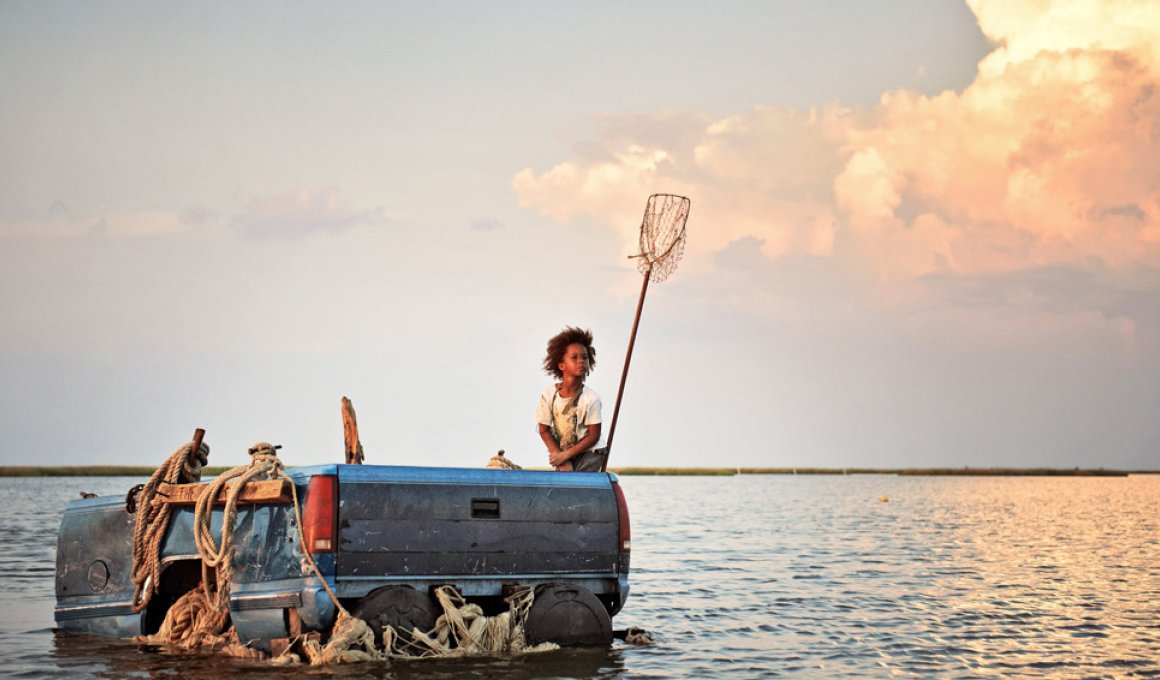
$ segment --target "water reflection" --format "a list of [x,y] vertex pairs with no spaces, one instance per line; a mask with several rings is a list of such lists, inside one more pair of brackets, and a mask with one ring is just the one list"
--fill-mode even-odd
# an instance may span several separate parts
[[277,667],[207,654],[181,652],[89,635],[56,632],[53,636],[52,664],[48,673],[39,669],[30,672],[28,677],[62,676],[108,678],[151,678],[170,680],[176,676],[187,680],[216,680],[226,675],[259,674],[265,680],[289,680],[302,677],[351,678],[388,678],[402,680],[413,678],[461,678],[468,677],[518,679],[545,678],[602,678],[623,676],[624,666],[621,650],[615,649],[562,650],[513,658],[435,659],[400,661],[319,667]]
[[[639,518],[634,563],[647,574],[636,580],[635,600],[625,616],[654,621],[698,672],[756,668],[786,674],[878,677],[884,674],[1038,675],[1049,669],[1072,675],[1160,671],[1156,621],[1160,615],[1155,596],[1160,586],[1156,519],[1160,514],[1160,477],[1093,479],[1000,478],[990,479],[850,477],[827,478],[736,478],[716,480],[629,480],[624,483]],[[664,484],[666,494],[646,493]]]

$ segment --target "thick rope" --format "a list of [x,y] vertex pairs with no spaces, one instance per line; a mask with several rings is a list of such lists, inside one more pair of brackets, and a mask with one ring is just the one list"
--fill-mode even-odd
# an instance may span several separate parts
[[[350,616],[321,573],[307,545],[296,486],[293,479],[285,471],[276,451],[280,447],[264,442],[259,442],[250,448],[251,464],[236,467],[221,474],[200,497],[195,509],[194,538],[202,559],[202,586],[211,605],[219,610],[228,612],[230,583],[233,576],[233,558],[234,554],[233,535],[236,524],[238,500],[245,484],[253,480],[282,479],[289,482],[299,548],[307,564],[327,593],[339,613],[339,619]],[[211,529],[213,505],[223,487],[228,489],[223,513],[220,544],[215,542]],[[210,569],[214,569],[212,590]]]
[[135,494],[131,491],[126,500],[127,509],[135,514],[130,582],[135,586],[131,606],[134,613],[142,611],[148,604],[159,586],[161,569],[161,545],[168,527],[172,507],[157,495],[160,484],[194,483],[200,481],[201,471],[208,459],[209,447],[202,442],[196,455],[190,455],[193,442],[188,442],[174,451],[166,461],[154,471],[149,480]]
[[[176,645],[186,649],[207,649],[246,659],[265,659],[264,653],[239,643],[235,630],[229,626],[229,592],[234,551],[233,535],[236,525],[238,500],[246,482],[263,479],[283,479],[289,481],[299,546],[306,562],[327,592],[340,614],[333,629],[342,640],[344,622],[354,621],[366,625],[348,614],[321,573],[307,547],[297,492],[293,479],[285,471],[273,445],[261,441],[250,449],[251,463],[231,469],[218,476],[199,497],[195,506],[194,539],[202,559],[202,580],[199,586],[186,593],[170,607],[157,634],[136,638],[143,643]],[[174,453],[157,471],[136,497],[138,506],[138,530],[135,534],[133,572],[143,572],[142,582],[149,585],[138,611],[144,607],[160,579],[160,543],[163,539],[171,510],[169,504],[155,497],[160,482],[197,481],[208,454],[208,447],[203,444],[195,469],[179,464],[191,447],[188,443]],[[214,504],[224,487],[226,491],[220,544],[214,539],[211,528]],[[375,651],[371,633],[369,650]],[[346,654],[347,660],[355,660],[356,655]],[[138,535],[148,537],[140,542],[136,540]]]
[[[246,483],[257,479],[274,479],[284,474],[281,461],[277,457],[274,446],[262,441],[250,449],[252,459],[250,464],[233,468],[219,475],[199,498],[195,507],[194,530],[194,540],[202,559],[202,585],[212,606],[218,609],[228,610],[229,583],[233,575],[232,561],[234,552],[233,535],[236,523],[238,499]],[[215,541],[211,529],[214,504],[223,488],[227,489],[222,521],[220,544]]]
[[522,469],[522,467],[505,457],[505,451],[501,449],[497,454],[490,459],[486,466],[487,468],[498,469],[512,469],[517,470]]
[[[332,629],[329,641],[324,647],[317,638],[310,637],[301,644],[301,653],[310,665],[323,665],[335,663],[347,663],[380,660],[387,658],[375,646],[374,633],[363,620],[351,616],[345,611],[341,611]],[[301,662],[301,658],[291,652],[286,652],[284,661],[279,658],[279,663],[294,663]]]

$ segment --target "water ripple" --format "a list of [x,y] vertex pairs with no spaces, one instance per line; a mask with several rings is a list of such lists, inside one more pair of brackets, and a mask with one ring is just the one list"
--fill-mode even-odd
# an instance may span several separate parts
[[137,479],[0,480],[0,492],[6,499],[0,536],[6,546],[0,576],[9,587],[0,592],[0,653],[13,677],[213,677],[239,672],[290,678],[302,674],[332,677],[672,677],[679,676],[879,678],[888,675],[911,677],[968,677],[1115,676],[1160,677],[1160,477],[1096,478],[949,478],[743,476],[727,478],[621,478],[633,515],[632,595],[614,625],[643,627],[656,633],[657,645],[555,653],[536,658],[377,665],[312,672],[274,670],[214,657],[176,656],[118,641],[51,633],[55,536],[63,503],[84,491],[123,494]]

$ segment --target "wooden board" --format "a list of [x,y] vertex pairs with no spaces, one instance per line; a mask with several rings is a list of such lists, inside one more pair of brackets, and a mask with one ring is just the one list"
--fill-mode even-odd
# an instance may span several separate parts
[[[282,503],[289,502],[291,498],[287,479],[250,482],[245,485],[239,497],[240,503]],[[158,489],[158,496],[168,503],[175,505],[194,505],[209,488],[210,484],[173,484],[161,483]],[[215,502],[215,506],[224,504],[229,491],[236,484],[227,484],[220,492]]]

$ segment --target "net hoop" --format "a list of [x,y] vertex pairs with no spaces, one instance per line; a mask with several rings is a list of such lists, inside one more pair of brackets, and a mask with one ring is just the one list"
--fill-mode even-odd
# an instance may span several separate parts
[[639,239],[639,253],[631,257],[637,258],[637,269],[653,282],[662,282],[674,271],[683,254],[686,234],[685,228],[691,203],[688,197],[670,194],[653,194],[648,199],[641,225]]

